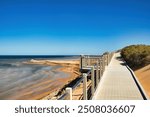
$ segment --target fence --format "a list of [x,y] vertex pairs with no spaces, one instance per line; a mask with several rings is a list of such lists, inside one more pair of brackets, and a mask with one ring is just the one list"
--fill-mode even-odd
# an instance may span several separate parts
[[72,100],[72,94],[75,89],[82,83],[83,84],[83,88],[82,97],[81,99],[86,100],[90,100],[93,96],[96,89],[98,85],[105,70],[105,68],[110,62],[113,55],[113,53],[109,53],[99,56],[93,56],[85,55],[81,55],[80,60],[80,72],[82,73],[82,77],[81,77],[80,81],[78,81],[75,85],[71,87],[67,87],[65,92],[64,94],[60,96],[59,100]]

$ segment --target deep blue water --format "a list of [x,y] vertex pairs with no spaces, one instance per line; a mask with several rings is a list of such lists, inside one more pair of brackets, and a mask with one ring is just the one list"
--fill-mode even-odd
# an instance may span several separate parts
[[69,58],[69,59],[73,58],[77,58],[80,56],[76,55],[0,55],[0,59],[65,59]]

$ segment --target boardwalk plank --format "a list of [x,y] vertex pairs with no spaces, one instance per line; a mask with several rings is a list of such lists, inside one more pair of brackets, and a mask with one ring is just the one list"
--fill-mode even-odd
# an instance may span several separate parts
[[121,57],[120,53],[115,53],[112,59],[110,64],[107,67],[102,78],[94,95],[93,99],[96,100],[142,100],[143,98],[132,76],[130,72],[125,65],[124,61],[121,58]]

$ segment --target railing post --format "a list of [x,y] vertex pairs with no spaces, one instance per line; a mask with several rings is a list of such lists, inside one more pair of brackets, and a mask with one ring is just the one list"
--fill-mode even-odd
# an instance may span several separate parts
[[107,67],[109,64],[109,54],[107,54]]
[[102,56],[99,60],[99,64],[100,68],[99,67],[100,71],[100,79],[102,75]]
[[83,73],[83,100],[87,100],[87,74],[85,73]]
[[97,60],[96,71],[96,88],[98,86],[99,80],[99,62]]
[[82,67],[85,67],[86,65],[86,56],[82,56]]
[[94,71],[94,66],[90,68],[93,68],[91,69],[92,73],[91,74],[92,86],[92,92],[91,90],[92,94],[93,97],[95,89],[95,84]]
[[104,55],[104,66],[108,65],[107,64],[106,61],[107,63],[106,59],[106,55]]
[[110,63],[111,57],[111,53],[108,55],[109,59],[109,63]]
[[67,87],[66,89],[67,97],[68,100],[72,100],[72,88],[71,87]]
[[82,58],[83,60],[83,55],[80,55],[80,69],[82,69],[83,63],[81,62],[83,62]]
[[102,61],[102,74],[104,72],[105,68],[105,56],[103,54]]
[[88,66],[90,66],[90,57],[88,55]]

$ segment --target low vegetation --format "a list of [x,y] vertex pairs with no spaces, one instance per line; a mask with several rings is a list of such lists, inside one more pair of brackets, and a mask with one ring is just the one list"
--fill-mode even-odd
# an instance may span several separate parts
[[150,64],[150,45],[130,45],[132,46],[128,46],[124,48],[121,50],[121,54],[124,59],[127,63],[132,69],[137,69],[147,65]]

